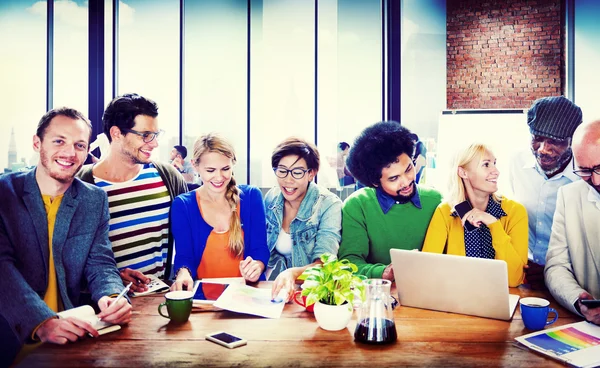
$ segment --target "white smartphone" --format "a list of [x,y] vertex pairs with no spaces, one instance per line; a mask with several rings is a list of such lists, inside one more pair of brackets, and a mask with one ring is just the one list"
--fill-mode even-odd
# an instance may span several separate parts
[[221,331],[206,335],[205,339],[231,349],[248,344],[246,340]]

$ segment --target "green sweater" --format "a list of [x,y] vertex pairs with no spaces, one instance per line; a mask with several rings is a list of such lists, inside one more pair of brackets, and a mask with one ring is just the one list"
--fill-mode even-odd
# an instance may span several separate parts
[[364,275],[370,278],[381,278],[385,267],[391,262],[390,255],[390,249],[394,248],[408,250],[421,249],[430,221],[435,210],[441,202],[442,197],[440,193],[434,189],[417,185],[422,208],[415,207],[411,201],[405,204],[394,204],[388,213],[384,214],[377,199],[375,188],[365,188],[354,193],[346,199],[342,211],[342,239],[338,254],[339,259],[347,259],[358,266],[358,274]]

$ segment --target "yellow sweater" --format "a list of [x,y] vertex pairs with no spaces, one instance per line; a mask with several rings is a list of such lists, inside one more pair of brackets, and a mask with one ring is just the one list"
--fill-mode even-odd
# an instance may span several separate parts
[[[524,278],[523,265],[527,264],[528,254],[528,219],[525,207],[521,204],[515,201],[503,198],[501,202],[501,207],[508,216],[503,216],[497,221],[489,225],[492,238],[492,245],[495,251],[495,259],[504,260],[508,267],[508,282],[510,287],[515,287],[521,284]],[[451,216],[451,206],[445,202],[437,207],[429,225],[422,251],[436,253],[443,253],[445,247],[448,254],[465,256],[464,228],[459,217]]]

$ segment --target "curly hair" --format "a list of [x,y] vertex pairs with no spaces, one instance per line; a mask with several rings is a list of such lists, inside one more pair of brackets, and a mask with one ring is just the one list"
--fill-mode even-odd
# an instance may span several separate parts
[[380,184],[381,174],[384,168],[397,161],[398,156],[406,154],[410,157],[412,156],[414,145],[410,137],[411,132],[395,121],[383,121],[374,124],[363,130],[355,140],[351,148],[346,162],[348,169],[357,180],[367,186],[374,187]]

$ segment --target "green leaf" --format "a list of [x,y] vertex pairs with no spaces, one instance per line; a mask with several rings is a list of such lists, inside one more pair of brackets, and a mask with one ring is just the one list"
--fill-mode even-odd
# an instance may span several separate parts
[[351,303],[354,297],[354,289],[358,290],[363,300],[365,293],[363,282],[364,279],[353,274],[358,271],[358,267],[346,259],[339,261],[335,255],[328,253],[324,253],[320,257],[323,264],[316,265],[308,268],[300,275],[299,279],[304,281],[302,288],[302,295],[307,297],[307,305],[311,305],[318,301],[331,305],[340,305],[346,302]]

